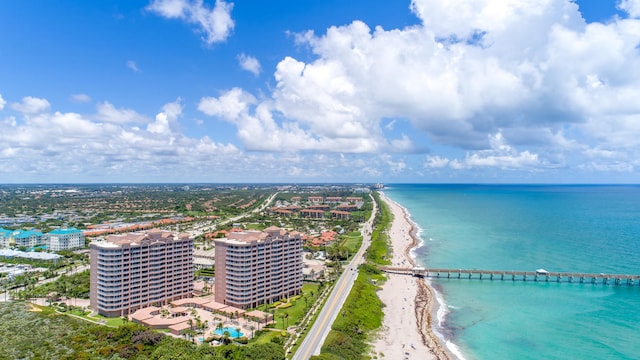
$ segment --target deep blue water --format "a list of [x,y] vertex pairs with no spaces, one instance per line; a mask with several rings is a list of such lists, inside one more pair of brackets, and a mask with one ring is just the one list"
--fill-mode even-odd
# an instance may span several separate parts
[[[490,269],[532,271],[541,267],[550,271],[640,274],[640,186],[494,185],[392,185],[383,190],[389,197],[407,208],[412,218],[422,230],[423,246],[415,251],[416,260],[425,267]],[[448,312],[442,327],[437,329],[445,338],[455,344],[466,359],[640,359],[640,287],[613,286],[582,284],[463,280],[433,280],[434,285],[443,296]]]

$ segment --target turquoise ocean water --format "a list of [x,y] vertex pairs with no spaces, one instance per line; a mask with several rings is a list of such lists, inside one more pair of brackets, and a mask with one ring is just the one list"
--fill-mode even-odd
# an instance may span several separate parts
[[[414,251],[417,262],[426,267],[533,271],[541,267],[549,271],[640,274],[640,186],[419,185],[390,185],[383,191],[393,200],[404,206],[420,229],[423,246]],[[538,282],[440,279],[431,281],[442,298],[447,315],[441,314],[442,323],[436,330],[466,359],[640,359],[640,287]]]

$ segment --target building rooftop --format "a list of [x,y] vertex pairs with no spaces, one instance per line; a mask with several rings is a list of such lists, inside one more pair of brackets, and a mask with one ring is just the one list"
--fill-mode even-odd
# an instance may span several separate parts
[[268,233],[259,231],[244,231],[242,232],[230,232],[227,236],[227,240],[235,240],[241,242],[249,242],[263,240],[268,236]]
[[75,228],[67,228],[63,229],[56,229],[48,233],[48,234],[57,235],[64,235],[71,234],[82,233],[82,231]]
[[45,260],[52,260],[57,259],[62,257],[61,255],[42,252],[26,252],[7,249],[0,249],[0,256],[5,257],[18,257],[34,259]]
[[184,240],[185,238],[189,239],[189,234],[183,234],[175,235],[174,233],[157,229],[150,229],[152,230],[107,236],[106,241],[93,242],[94,245],[105,248],[114,248],[122,246],[134,246],[139,245],[143,242],[163,241],[172,240]]
[[[232,244],[248,244],[254,242],[258,242],[262,241],[266,239],[270,236],[274,238],[282,238],[287,234],[287,230],[274,226],[267,228],[263,231],[250,230],[242,231],[229,232],[226,238],[220,238],[213,240],[217,242],[222,242]],[[295,238],[301,236],[296,231],[296,235],[290,234],[290,238]]]
[[43,234],[42,232],[35,230],[16,230],[10,235],[15,239],[28,238],[32,236],[42,236]]

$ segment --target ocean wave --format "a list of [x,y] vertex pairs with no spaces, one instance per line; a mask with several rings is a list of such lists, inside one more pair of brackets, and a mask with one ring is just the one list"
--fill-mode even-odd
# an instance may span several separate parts
[[439,292],[429,279],[425,279],[425,281],[432,290],[435,300],[437,324],[431,329],[434,333],[446,347],[455,358],[459,360],[466,360],[462,352],[458,346],[445,336],[446,322],[447,317],[450,312],[449,309],[455,309],[455,307],[447,305],[441,292]]
[[462,353],[460,349],[457,345],[450,341],[446,341],[445,344],[445,345],[447,348],[457,359],[461,360],[465,360],[465,358]]

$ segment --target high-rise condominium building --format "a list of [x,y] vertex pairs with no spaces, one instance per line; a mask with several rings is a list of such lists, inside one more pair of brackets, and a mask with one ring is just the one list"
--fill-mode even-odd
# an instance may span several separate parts
[[193,290],[193,239],[186,234],[176,235],[170,232],[158,230],[151,230],[144,232],[132,233],[121,235],[110,235],[104,242],[94,242],[90,244],[90,306],[103,316],[121,316],[146,306],[165,303],[172,300],[189,297]]
[[271,227],[262,232],[258,231],[232,232],[225,238],[215,240],[215,301],[244,309],[256,307],[260,304],[281,299],[301,293],[303,274],[302,269],[302,240],[299,235],[291,235],[282,229],[275,227]]

